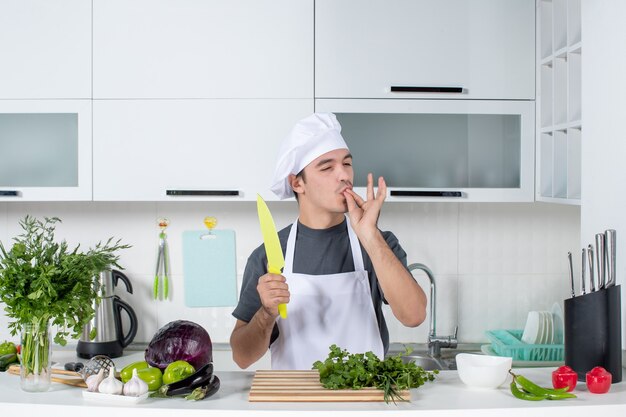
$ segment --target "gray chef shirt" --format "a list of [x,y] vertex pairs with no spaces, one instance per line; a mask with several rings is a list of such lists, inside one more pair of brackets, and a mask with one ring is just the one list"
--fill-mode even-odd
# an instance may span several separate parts
[[[296,237],[293,267],[293,272],[311,275],[324,275],[351,272],[355,270],[347,227],[347,220],[328,229],[311,229],[298,222],[298,233]],[[236,318],[248,323],[261,307],[261,303],[257,288],[258,278],[267,273],[267,259],[263,244],[253,251],[248,260],[245,268],[239,302],[232,314]],[[382,312],[382,302],[386,302],[382,290],[379,285],[371,260],[365,250],[361,247],[365,269],[368,273],[372,300],[384,348],[385,355],[389,345],[389,335],[386,323]],[[385,231],[382,235],[393,252],[405,267],[407,266],[407,256],[393,233]],[[286,252],[287,241],[291,229],[290,225],[278,232],[283,254]],[[270,343],[276,339],[279,333],[277,325],[274,325]]]

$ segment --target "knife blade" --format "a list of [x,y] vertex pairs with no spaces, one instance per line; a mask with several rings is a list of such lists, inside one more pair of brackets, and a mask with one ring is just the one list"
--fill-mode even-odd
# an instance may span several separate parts
[[590,292],[595,292],[596,290],[594,280],[594,252],[593,248],[591,244],[589,244],[587,250],[588,259],[589,263],[590,281]]
[[582,248],[582,258],[581,279],[581,295],[585,295],[586,293],[585,285],[586,277],[586,269],[587,269],[586,265],[586,261],[587,257],[586,250],[585,248]]
[[[267,205],[261,196],[257,194],[257,210],[266,253],[268,260],[268,273],[280,275],[285,264],[282,249],[274,221]],[[287,305],[283,303],[278,305],[278,311],[282,319],[287,319]]]
[[573,299],[575,296],[574,280],[573,269],[572,260],[572,256],[571,252],[568,252],[568,259],[569,273],[571,285],[571,293]]
[[602,232],[595,235],[596,247],[596,257],[598,289],[599,290],[604,288],[606,283],[605,276],[606,278],[605,271],[605,236]]
[[616,231],[613,229],[609,229],[605,231],[606,247],[606,259],[607,281],[605,287],[615,286],[616,282],[616,264],[615,266],[616,258]]

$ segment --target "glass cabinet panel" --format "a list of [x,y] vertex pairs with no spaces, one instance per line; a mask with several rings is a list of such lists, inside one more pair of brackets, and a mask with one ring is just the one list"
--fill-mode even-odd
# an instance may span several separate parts
[[462,114],[360,114],[338,113],[337,117],[342,126],[342,133],[354,157],[355,186],[365,187],[367,172],[373,172],[375,176],[383,176],[390,187],[448,188],[520,188],[520,115]]
[[320,99],[316,101],[316,112],[334,112],[342,126],[342,133],[354,157],[355,187],[365,191],[367,174],[371,171],[375,177],[383,176],[387,183],[389,201],[426,201],[452,197],[457,201],[534,201],[534,101],[460,100],[434,100]]
[[0,201],[88,201],[92,199],[92,129],[91,100],[0,100]]
[[78,115],[65,113],[49,114],[22,114],[6,113],[0,115],[0,186],[9,187],[74,187],[78,185]]

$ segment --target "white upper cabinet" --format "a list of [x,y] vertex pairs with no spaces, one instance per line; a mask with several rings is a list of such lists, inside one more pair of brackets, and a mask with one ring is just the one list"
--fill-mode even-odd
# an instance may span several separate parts
[[[420,98],[533,100],[535,96],[535,1],[529,0],[315,0],[315,98]],[[396,89],[409,91],[391,91]]]
[[94,82],[94,98],[311,98],[313,94],[313,0],[93,0]]
[[298,120],[313,112],[313,100],[298,99],[257,100],[253,99],[235,100],[204,100],[94,100],[94,200],[143,201],[255,201],[257,193],[270,200],[277,200],[269,190],[279,144]]
[[59,99],[72,98],[91,98],[91,2],[83,0],[0,0],[0,99],[44,99],[55,98]]

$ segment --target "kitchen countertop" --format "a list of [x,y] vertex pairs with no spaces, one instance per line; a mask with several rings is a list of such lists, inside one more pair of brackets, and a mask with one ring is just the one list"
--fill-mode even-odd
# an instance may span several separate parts
[[[578,385],[575,391],[579,398],[569,400],[532,402],[515,399],[509,392],[508,381],[497,390],[468,389],[460,380],[456,371],[441,371],[436,380],[412,391],[412,401],[408,403],[389,404],[372,402],[360,403],[249,403],[247,399],[254,371],[220,371],[216,363],[216,373],[221,379],[221,389],[213,396],[200,402],[193,402],[178,398],[166,399],[148,399],[138,404],[128,405],[102,404],[82,399],[82,389],[54,383],[47,393],[26,393],[19,388],[19,377],[5,373],[0,373],[0,415],[9,415],[16,412],[26,415],[38,414],[53,415],[78,415],[83,413],[93,416],[108,416],[112,411],[135,417],[146,416],[170,416],[173,412],[182,411],[187,415],[244,416],[292,415],[296,411],[299,416],[328,415],[377,415],[388,412],[392,415],[467,416],[552,416],[587,416],[591,413],[602,413],[606,415],[624,415],[626,411],[626,382],[613,384],[609,393],[601,395],[588,393],[584,383]],[[516,371],[543,386],[551,386],[550,374],[553,368],[523,368]],[[143,358],[143,351],[129,351],[122,357],[114,360],[118,368]],[[79,360],[73,350],[53,352],[53,361],[60,363]]]

